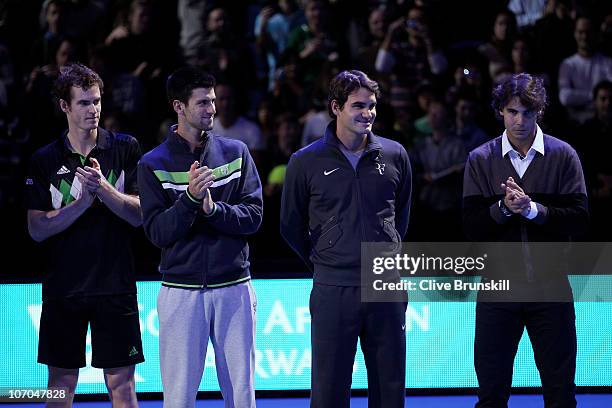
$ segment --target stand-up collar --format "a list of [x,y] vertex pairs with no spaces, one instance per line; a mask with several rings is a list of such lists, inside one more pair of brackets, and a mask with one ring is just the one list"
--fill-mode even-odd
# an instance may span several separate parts
[[[325,133],[323,137],[326,144],[333,146],[340,149],[341,142],[338,138],[336,134],[336,129],[337,121],[333,119],[327,126]],[[366,153],[375,150],[382,150],[382,146],[377,136],[374,133],[370,132],[368,134],[366,146],[363,153]]]
[[[171,146],[182,150],[186,150],[190,151],[190,147],[187,141],[177,133],[178,125],[173,123],[169,128],[167,139]],[[199,147],[204,147],[212,135],[213,134],[209,132],[203,131],[201,138],[201,146]]]

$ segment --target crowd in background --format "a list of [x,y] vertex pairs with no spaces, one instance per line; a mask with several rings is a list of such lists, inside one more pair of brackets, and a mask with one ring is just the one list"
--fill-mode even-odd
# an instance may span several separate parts
[[[146,153],[164,138],[175,116],[165,98],[165,78],[175,69],[188,64],[205,69],[217,78],[215,133],[245,141],[255,160],[264,188],[264,225],[250,240],[254,276],[304,269],[279,236],[278,215],[285,166],[294,151],[322,136],[328,122],[327,87],[331,78],[342,69],[360,69],[379,82],[382,90],[373,132],[401,142],[410,154],[413,170],[413,207],[407,241],[461,241],[461,199],[463,168],[469,151],[503,131],[490,106],[491,88],[512,73],[527,72],[543,77],[548,91],[548,106],[540,125],[544,132],[568,141],[580,153],[589,192],[593,228],[585,239],[610,241],[612,190],[612,82],[612,5],[609,1],[575,0],[446,1],[442,0],[229,0],[55,0],[35,1],[5,0],[0,6],[0,205],[5,236],[10,236],[9,253],[36,252],[35,244],[28,238],[21,192],[29,157],[38,148],[60,137],[66,126],[65,119],[50,91],[61,66],[73,61],[83,62],[100,74],[105,84],[102,105],[102,127],[113,131],[133,134]],[[139,274],[155,276],[159,256],[140,230],[134,237]],[[38,276],[36,258],[12,259],[3,274],[19,277]]]

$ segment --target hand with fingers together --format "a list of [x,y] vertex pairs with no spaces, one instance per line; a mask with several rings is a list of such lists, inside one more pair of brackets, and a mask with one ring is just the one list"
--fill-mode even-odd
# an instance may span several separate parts
[[504,204],[511,212],[518,214],[524,214],[530,211],[531,205],[531,198],[525,194],[524,190],[516,183],[512,177],[508,177],[505,183],[501,183],[501,189],[505,191]]
[[76,177],[78,178],[82,185],[79,195],[75,202],[83,203],[86,208],[92,205],[96,196],[96,194],[88,189],[85,185],[85,181],[83,177],[78,173],[76,173]]
[[81,181],[86,189],[92,194],[97,197],[103,202],[112,193],[114,188],[106,179],[102,173],[100,165],[96,158],[90,158],[91,166],[86,166],[77,169],[77,175],[80,175]]
[[189,178],[188,193],[195,199],[203,201],[203,209],[206,214],[208,214],[212,211],[214,207],[209,188],[214,183],[214,178],[213,171],[206,166],[199,167],[199,162],[195,160],[190,167],[189,172]]
[[100,166],[95,158],[90,158],[93,167],[87,166],[77,168],[76,175],[79,179],[82,184],[84,189],[85,189],[93,194],[97,193],[98,190],[101,186],[104,178],[100,170]]

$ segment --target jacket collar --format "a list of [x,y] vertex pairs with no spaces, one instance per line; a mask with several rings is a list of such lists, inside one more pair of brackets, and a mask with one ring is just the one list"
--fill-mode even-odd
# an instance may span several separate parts
[[[327,126],[325,133],[323,137],[324,143],[334,147],[339,148],[341,143],[336,134],[336,129],[337,121],[333,119]],[[371,131],[368,135],[366,146],[364,150],[364,154],[373,151],[378,151],[382,150],[382,146],[379,140],[379,137],[372,133]]]
[[[170,126],[169,125],[169,129],[166,140],[172,148],[183,151],[190,151],[190,147],[186,140],[179,135],[177,131],[178,125],[174,124]],[[200,148],[205,146],[210,139],[212,135],[210,132],[202,132],[201,139],[202,143]]]
[[[108,131],[98,126],[97,131],[96,146],[93,148],[105,150],[111,148],[111,132]],[[60,149],[65,152],[72,153],[75,151],[72,147],[68,138],[68,130],[65,130],[61,138]]]

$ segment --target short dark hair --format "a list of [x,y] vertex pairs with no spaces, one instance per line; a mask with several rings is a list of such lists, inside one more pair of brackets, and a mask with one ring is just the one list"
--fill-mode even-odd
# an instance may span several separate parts
[[186,104],[191,96],[194,89],[201,88],[205,88],[209,89],[215,87],[215,78],[211,75],[201,70],[194,67],[185,67],[175,70],[168,78],[166,84],[166,92],[169,103],[172,104],[175,99]]
[[598,82],[593,89],[593,100],[595,100],[600,90],[604,89],[612,92],[612,82],[608,80],[603,80],[599,82]]
[[525,73],[519,73],[511,76],[495,87],[492,93],[492,107],[497,117],[506,105],[515,97],[519,98],[520,102],[526,107],[535,110],[540,118],[543,114],[547,103],[547,94],[541,78]]
[[60,68],[60,72],[58,77],[55,82],[53,91],[55,96],[59,99],[64,100],[69,103],[71,102],[71,88],[74,86],[87,90],[94,86],[98,86],[102,94],[104,85],[102,80],[96,72],[82,64],[78,63],[70,63]]
[[380,94],[379,87],[377,82],[369,78],[363,71],[354,70],[343,71],[336,75],[330,82],[328,100],[328,112],[333,119],[337,116],[333,113],[331,105],[333,100],[336,100],[341,110],[342,109],[347,100],[349,95],[361,88],[365,88],[374,94],[377,100]]
[[508,32],[509,38],[506,38],[506,41],[511,41],[517,32],[517,20],[516,16],[513,11],[506,8],[498,11],[494,16],[491,25],[491,29],[495,29],[494,28],[495,23],[500,15],[505,16],[509,18]]
[[575,30],[580,19],[581,20],[587,20],[591,25],[589,30],[593,33],[596,29],[594,26],[594,19],[589,15],[584,14],[580,14],[578,15],[577,15],[574,21],[574,27],[573,25],[574,30]]

